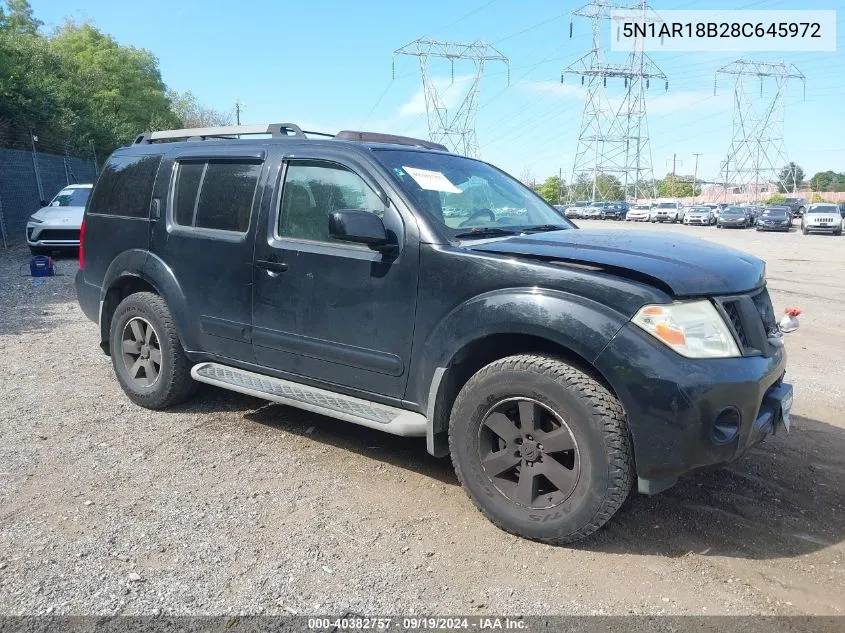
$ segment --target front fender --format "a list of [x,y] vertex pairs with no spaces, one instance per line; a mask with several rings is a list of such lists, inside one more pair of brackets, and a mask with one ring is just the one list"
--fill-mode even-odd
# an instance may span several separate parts
[[561,291],[537,288],[509,288],[496,290],[476,296],[457,306],[442,318],[423,340],[419,354],[415,353],[407,399],[421,405],[429,420],[429,439],[446,429],[449,412],[437,410],[436,401],[444,394],[443,381],[445,371],[456,357],[469,345],[495,335],[526,335],[547,340],[569,350],[591,364],[609,342],[628,320],[627,316],[588,299]]

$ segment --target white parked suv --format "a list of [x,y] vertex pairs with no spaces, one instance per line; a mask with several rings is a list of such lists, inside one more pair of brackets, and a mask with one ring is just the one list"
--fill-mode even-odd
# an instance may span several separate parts
[[80,229],[86,204],[92,190],[93,184],[73,184],[64,188],[47,204],[30,216],[26,226],[26,237],[28,246],[33,254],[44,254],[54,250],[79,247]]
[[841,235],[843,228],[843,219],[836,204],[828,203],[821,203],[817,204],[812,204],[802,217],[801,224],[802,233],[806,235],[812,232],[828,232],[834,235]]
[[633,204],[629,209],[626,215],[626,221],[646,222],[650,220],[650,217],[652,206],[651,204]]
[[658,202],[652,206],[650,218],[652,223],[661,222],[668,222],[677,223],[681,218],[681,211],[682,205],[678,202]]

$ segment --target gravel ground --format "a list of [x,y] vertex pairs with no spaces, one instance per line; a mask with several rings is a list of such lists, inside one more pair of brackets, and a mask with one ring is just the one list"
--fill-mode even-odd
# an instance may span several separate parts
[[194,401],[169,412],[151,412],[128,403],[113,376],[110,361],[96,346],[96,326],[85,319],[74,300],[72,259],[58,260],[60,275],[39,285],[23,274],[27,250],[0,251],[0,395],[0,614],[257,614],[261,613],[674,614],[845,614],[845,418],[842,311],[845,300],[845,239],[670,226],[658,229],[689,232],[747,250],[768,259],[771,293],[777,309],[796,303],[805,309],[801,329],[789,337],[789,375],[796,387],[794,431],[773,439],[729,467],[698,475],[655,497],[634,496],[604,530],[574,547],[549,547],[502,533],[478,514],[457,484],[449,462],[428,457],[423,441],[397,438],[238,394],[204,387]]

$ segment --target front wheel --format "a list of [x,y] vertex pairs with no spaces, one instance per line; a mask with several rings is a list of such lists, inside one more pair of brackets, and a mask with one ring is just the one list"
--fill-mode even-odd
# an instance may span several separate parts
[[190,364],[181,345],[172,315],[164,300],[154,293],[142,292],[130,295],[119,304],[113,316],[110,331],[110,350],[113,366],[120,385],[130,400],[141,406],[152,409],[164,409],[184,401],[194,394],[198,385],[190,376]]
[[463,386],[455,402],[450,419],[450,451],[456,474],[474,504],[485,516],[502,529],[529,539],[558,544],[574,542],[596,531],[615,514],[629,494],[634,476],[633,457],[624,413],[619,402],[604,386],[583,372],[558,359],[539,355],[517,355],[498,360],[480,370]]
[[809,234],[809,230],[807,228],[803,223],[801,227],[802,233],[803,235],[807,235]]

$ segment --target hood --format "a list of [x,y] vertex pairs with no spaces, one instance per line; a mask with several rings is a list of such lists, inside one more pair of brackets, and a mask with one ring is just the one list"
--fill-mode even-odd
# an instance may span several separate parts
[[78,227],[81,223],[83,218],[85,206],[67,206],[65,207],[44,207],[40,209],[32,215],[36,218],[46,222],[74,225]]
[[467,249],[551,261],[558,261],[599,266],[614,274],[644,281],[666,288],[675,296],[727,295],[743,293],[762,286],[765,279],[765,262],[746,253],[697,238],[664,232],[578,229],[517,236],[491,242],[466,244]]

